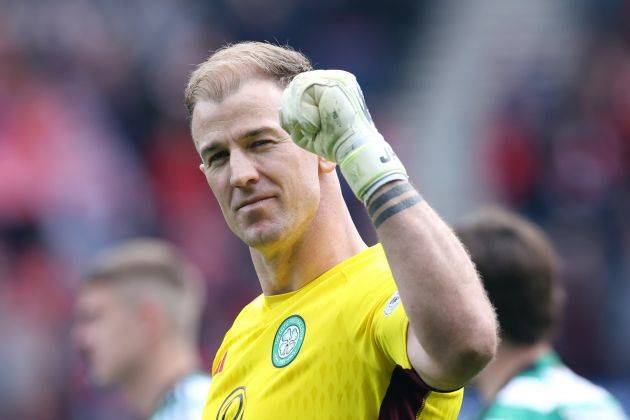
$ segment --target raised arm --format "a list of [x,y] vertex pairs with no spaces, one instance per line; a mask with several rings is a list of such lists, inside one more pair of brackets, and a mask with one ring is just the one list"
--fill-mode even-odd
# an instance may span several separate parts
[[284,92],[281,113],[281,124],[297,144],[312,152],[338,163],[346,180],[359,199],[366,204],[385,250],[410,324],[407,341],[407,351],[412,366],[427,384],[436,388],[447,390],[459,388],[484,367],[494,354],[497,340],[495,316],[471,261],[455,235],[409,183],[404,167],[389,145],[377,131],[366,108],[361,91],[352,74],[336,70],[317,70],[298,75]]
[[493,356],[496,345],[496,323],[494,313],[472,263],[462,245],[447,225],[408,182],[398,181],[386,184],[378,190],[367,205],[394,275],[404,307],[410,322],[407,344],[408,355],[412,365],[425,382],[438,389],[451,390],[460,387],[482,369]]

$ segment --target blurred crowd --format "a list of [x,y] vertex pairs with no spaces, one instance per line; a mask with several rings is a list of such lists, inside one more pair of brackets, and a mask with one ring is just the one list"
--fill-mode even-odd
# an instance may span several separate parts
[[[288,0],[225,0],[208,2],[165,0],[106,1],[84,0],[3,0],[0,4],[0,357],[0,418],[56,419],[61,418],[127,418],[127,411],[115,394],[92,389],[70,339],[73,301],[87,260],[100,248],[118,240],[139,235],[157,235],[175,242],[203,269],[209,290],[200,350],[208,367],[224,332],[239,309],[260,291],[246,249],[227,229],[219,209],[196,166],[199,159],[190,140],[182,94],[189,72],[212,50],[225,43],[247,39],[287,42],[309,55],[317,68],[341,67],[358,75],[372,109],[394,97],[424,12],[433,2],[404,0],[386,2],[338,0],[295,2]],[[552,80],[542,68],[533,68],[524,79],[515,81],[491,120],[479,169],[499,200],[536,220],[551,234],[564,259],[569,294],[567,315],[558,346],[568,363],[582,373],[609,378],[630,374],[630,325],[630,307],[625,304],[630,292],[630,170],[630,7],[627,2],[610,2],[609,14],[594,13],[584,1],[584,30],[591,34],[580,65],[571,80]],[[351,207],[369,241],[375,240],[360,206],[355,203]],[[377,126],[390,124],[373,111]]]
[[595,6],[583,10],[585,31],[592,32],[569,79],[553,80],[542,66],[534,66],[506,93],[488,129],[479,171],[484,173],[490,187],[501,201],[537,222],[551,235],[563,259],[563,276],[568,292],[564,323],[558,345],[565,357],[582,372],[593,375],[630,375],[630,308],[627,303],[630,294],[630,135],[630,3],[626,2],[608,16]]

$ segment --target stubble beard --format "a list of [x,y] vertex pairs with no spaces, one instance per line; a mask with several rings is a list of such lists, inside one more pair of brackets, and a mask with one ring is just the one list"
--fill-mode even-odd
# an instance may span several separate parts
[[244,231],[242,235],[239,235],[241,240],[247,244],[251,248],[261,251],[274,247],[274,245],[281,241],[287,229],[284,223],[280,223],[268,220],[257,222],[258,226],[248,226]]

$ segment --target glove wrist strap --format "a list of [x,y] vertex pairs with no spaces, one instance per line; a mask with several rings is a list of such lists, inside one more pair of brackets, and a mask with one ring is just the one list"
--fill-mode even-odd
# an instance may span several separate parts
[[407,180],[408,176],[404,167],[389,145],[389,144],[382,140],[363,143],[360,147],[355,149],[345,157],[339,164],[341,171],[349,185],[357,197],[366,204],[376,190],[383,185],[394,180]]

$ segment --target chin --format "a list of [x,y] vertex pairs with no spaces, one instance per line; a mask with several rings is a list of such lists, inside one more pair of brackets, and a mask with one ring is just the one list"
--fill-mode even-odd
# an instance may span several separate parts
[[285,228],[269,223],[263,222],[253,226],[250,226],[239,236],[250,248],[264,248],[272,245],[282,240],[283,237],[286,232]]

